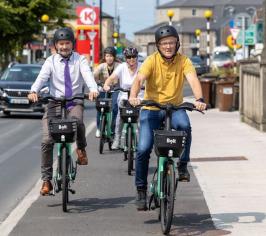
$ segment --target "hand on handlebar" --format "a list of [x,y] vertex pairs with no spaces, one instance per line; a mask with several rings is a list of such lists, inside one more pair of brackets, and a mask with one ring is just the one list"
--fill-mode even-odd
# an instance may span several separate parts
[[92,101],[96,98],[98,97],[99,93],[96,91],[91,91],[93,92],[89,92],[87,95],[87,98],[91,101]]
[[207,104],[203,102],[197,101],[196,100],[194,104],[196,109],[200,111],[202,111],[206,110],[207,106]]
[[130,97],[129,100],[128,100],[131,105],[134,106],[140,105],[141,101],[139,98],[134,98]]
[[36,93],[29,93],[27,97],[28,97],[29,101],[30,101],[34,103],[38,101],[38,94]]
[[111,89],[109,85],[105,84],[104,85],[103,87],[104,91],[109,91]]

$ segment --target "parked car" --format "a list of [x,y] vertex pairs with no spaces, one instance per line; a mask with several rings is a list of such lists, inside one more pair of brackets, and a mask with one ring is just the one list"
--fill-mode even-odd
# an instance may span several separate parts
[[44,106],[40,103],[30,103],[28,99],[27,100],[27,95],[30,90],[33,83],[37,77],[40,71],[42,66],[38,64],[10,64],[6,70],[5,70],[0,78],[0,94],[1,98],[0,103],[0,110],[2,110],[5,115],[10,115],[11,112],[44,112]]
[[206,62],[203,60],[202,60],[200,56],[192,56],[191,58],[190,56],[190,61],[191,59],[192,63],[196,70],[197,74],[197,75],[201,75],[208,72],[208,68]]
[[227,46],[219,46],[214,48],[211,63],[211,67],[214,69],[220,68],[233,63],[233,56],[230,50]]

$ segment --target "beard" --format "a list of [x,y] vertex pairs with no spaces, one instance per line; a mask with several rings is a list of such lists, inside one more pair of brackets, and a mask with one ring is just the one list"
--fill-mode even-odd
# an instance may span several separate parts
[[65,50],[67,49],[62,50],[64,49],[58,49],[57,52],[59,54],[63,57],[66,58],[70,57],[71,53],[72,55],[72,50],[70,49]]

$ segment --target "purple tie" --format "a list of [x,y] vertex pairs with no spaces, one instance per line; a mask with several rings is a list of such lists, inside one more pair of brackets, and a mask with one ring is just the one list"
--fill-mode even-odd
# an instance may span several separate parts
[[[64,72],[65,88],[65,97],[67,98],[72,97],[72,84],[70,75],[69,66],[68,61],[69,63],[69,59],[63,59],[63,60],[65,64]],[[74,106],[74,102],[68,102],[66,106],[67,109],[69,109],[73,107]]]

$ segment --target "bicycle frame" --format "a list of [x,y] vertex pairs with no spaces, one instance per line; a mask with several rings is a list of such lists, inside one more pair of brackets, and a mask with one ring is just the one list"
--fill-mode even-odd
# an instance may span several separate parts
[[104,131],[104,135],[106,139],[107,138],[111,139],[112,137],[112,132],[111,128],[112,120],[112,111],[107,112],[101,111],[100,118],[100,125],[101,123],[101,122],[103,119],[104,116],[106,119],[106,127]]
[[[62,158],[62,148],[64,144],[66,146],[64,146],[66,149],[68,158],[66,159],[70,160],[69,164],[69,168],[68,177],[71,182],[74,182],[76,176],[77,170],[77,165],[73,158],[74,157],[70,154],[72,153],[71,143],[65,143],[65,144],[60,143],[56,143],[57,149],[57,167],[55,171],[55,174],[53,175],[54,183],[57,185],[58,182],[62,180]],[[61,191],[59,190],[55,191],[57,192]],[[57,188],[59,187],[58,185]]]
[[[125,131],[125,140],[127,140],[126,138],[127,136],[129,127],[132,128],[132,140],[134,140],[133,144],[134,144],[132,148],[133,150],[131,151],[135,152],[136,151],[137,135],[138,124],[136,123],[123,123],[123,126],[122,133],[124,129]],[[128,145],[127,141],[125,141],[124,150],[123,148],[124,152],[126,152],[128,151]]]

